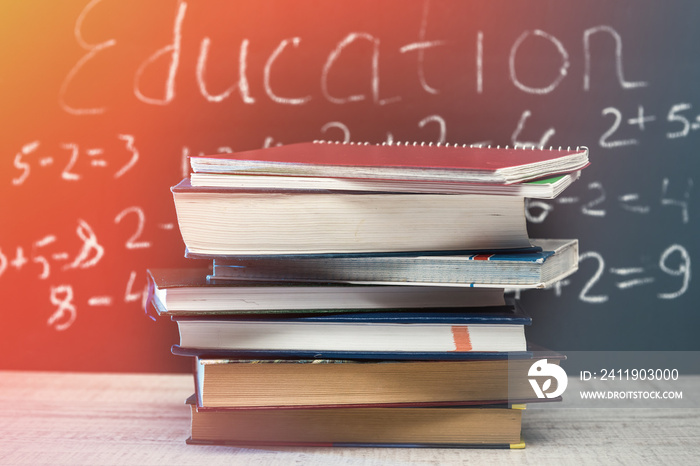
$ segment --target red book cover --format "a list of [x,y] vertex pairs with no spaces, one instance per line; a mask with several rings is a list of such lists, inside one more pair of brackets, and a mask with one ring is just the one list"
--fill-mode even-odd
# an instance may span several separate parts
[[464,145],[413,143],[374,144],[339,143],[315,141],[241,152],[191,157],[190,161],[194,172],[314,176],[426,180],[511,183],[579,170],[588,165],[588,151],[586,147],[570,149],[475,147]]

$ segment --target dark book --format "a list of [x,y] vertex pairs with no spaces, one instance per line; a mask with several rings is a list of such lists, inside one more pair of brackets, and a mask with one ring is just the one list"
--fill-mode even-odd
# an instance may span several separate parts
[[196,317],[172,317],[178,324],[180,336],[179,347],[207,351],[302,351],[355,353],[359,355],[375,352],[379,353],[410,352],[439,354],[444,353],[491,353],[522,352],[527,350],[524,329],[532,320],[517,305],[511,309],[488,312],[418,311],[355,313],[334,313],[311,316],[278,318],[208,316]]
[[383,447],[489,448],[525,448],[521,438],[521,412],[525,405],[470,407],[466,406],[450,407],[400,407],[269,409],[198,409],[192,396],[188,401],[191,406],[191,436],[186,442],[192,444],[252,446],[303,446],[326,447],[354,446]]
[[188,179],[183,179],[172,191],[180,232],[188,251],[194,254],[217,256],[225,255],[347,253],[492,249],[506,249],[530,247],[526,224],[524,198],[518,196],[456,194],[382,193],[369,192],[278,190],[269,191],[222,188],[193,187]]
[[579,170],[588,165],[588,148],[582,147],[555,150],[540,148],[506,148],[424,143],[362,144],[313,141],[249,151],[190,157],[190,163],[194,173],[245,173],[287,176],[323,176],[327,177],[460,182],[511,184]]
[[153,269],[148,271],[149,293],[147,311],[162,315],[243,314],[282,313],[296,312],[301,313],[321,313],[364,310],[370,312],[389,309],[446,308],[460,309],[505,306],[504,289],[458,287],[359,285],[331,283],[223,281],[208,280],[209,270],[204,268],[183,269]]
[[402,284],[459,285],[474,287],[543,288],[574,273],[578,267],[578,240],[542,240],[532,239],[534,248],[516,251],[479,251],[459,254],[447,253],[340,254],[226,257],[214,258],[212,278],[216,280],[256,280],[359,283],[370,284]]
[[456,351],[446,352],[423,352],[411,350],[399,351],[376,351],[370,352],[348,351],[288,350],[274,350],[270,349],[258,350],[243,350],[209,349],[182,347],[178,345],[171,345],[171,353],[178,356],[210,358],[237,359],[269,359],[292,360],[308,359],[313,360],[340,359],[368,361],[373,360],[397,361],[402,360],[426,361],[441,360],[498,360],[519,357],[523,358],[533,356],[530,350],[514,352],[460,352]]

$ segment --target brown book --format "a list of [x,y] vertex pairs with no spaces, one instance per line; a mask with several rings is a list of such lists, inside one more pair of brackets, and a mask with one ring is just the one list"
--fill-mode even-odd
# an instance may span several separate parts
[[[241,360],[196,358],[195,365],[196,405],[201,408],[313,407],[427,406],[479,404],[507,404],[533,402],[536,396],[528,380],[528,371],[536,359],[526,358],[521,359],[392,361],[378,360],[356,361],[344,360]],[[561,355],[551,353],[548,360],[558,365]]]
[[199,409],[192,404],[191,437],[187,443],[202,444],[262,445],[352,446],[464,447],[524,448],[521,438],[521,410],[508,407],[427,407],[395,408],[379,407],[372,408],[274,409],[236,410]]

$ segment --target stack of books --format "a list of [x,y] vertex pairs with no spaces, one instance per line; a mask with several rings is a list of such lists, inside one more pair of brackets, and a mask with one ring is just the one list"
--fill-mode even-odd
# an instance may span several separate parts
[[194,358],[195,394],[188,399],[192,415],[191,444],[458,447],[521,447],[521,416],[525,403],[561,398],[537,399],[528,372],[535,361],[546,357],[555,365],[562,355],[532,350],[524,333],[531,320],[517,300],[507,297],[506,289],[545,288],[578,269],[578,241],[530,239],[526,229],[525,198],[554,198],[575,180],[588,164],[588,149],[512,149],[423,144],[341,144],[318,141],[253,151],[190,158],[193,174],[171,189],[188,258],[206,259],[206,268],[150,270],[150,309],[177,322],[181,338],[172,353]]

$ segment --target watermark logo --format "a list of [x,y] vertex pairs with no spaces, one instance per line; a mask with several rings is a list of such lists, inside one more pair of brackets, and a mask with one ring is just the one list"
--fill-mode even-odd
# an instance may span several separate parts
[[[528,372],[528,377],[548,377],[540,387],[537,378],[530,378],[528,379],[538,399],[539,398],[554,398],[562,395],[566,388],[568,383],[567,373],[559,365],[547,363],[547,359],[541,359],[532,364]],[[556,390],[549,392],[552,385],[552,379],[556,380]]]

